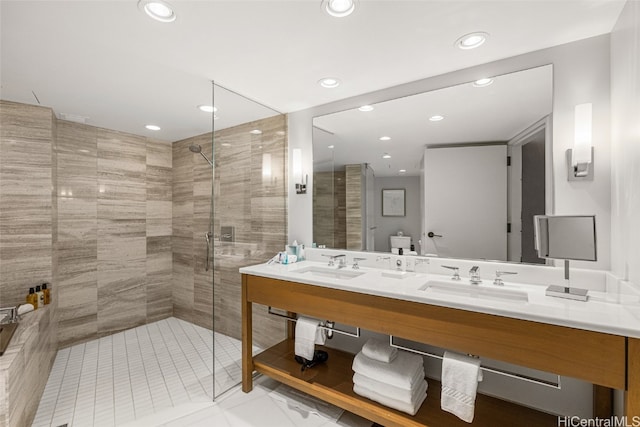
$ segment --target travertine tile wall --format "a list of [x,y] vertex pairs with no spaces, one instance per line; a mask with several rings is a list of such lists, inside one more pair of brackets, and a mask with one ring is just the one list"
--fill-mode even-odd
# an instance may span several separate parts
[[52,146],[54,137],[52,127],[53,116],[51,109],[3,101],[0,101],[0,306],[11,306],[24,302],[29,288],[41,283],[52,281]]
[[[57,236],[54,180],[56,176],[55,141],[55,117],[50,109],[4,101],[0,101],[0,306],[10,306],[23,303],[28,288],[45,281],[51,282],[55,272],[53,249]],[[4,355],[0,359],[0,426],[30,426],[36,411],[39,398],[44,388],[57,348],[56,330],[57,326],[57,290],[54,286],[52,303],[46,307],[25,315]]]
[[[215,303],[212,285],[212,270],[206,271],[206,249],[205,234],[209,229],[211,202],[211,167],[202,157],[189,151],[190,144],[201,145],[203,153],[212,158],[212,135],[208,134],[173,143],[173,298],[175,316],[209,328],[213,326],[212,308],[215,304],[215,331],[241,339],[240,295],[241,291],[241,277],[238,271],[240,267],[265,261],[283,248],[286,242],[287,207],[286,188],[286,116],[276,116],[215,132],[214,234],[213,254],[215,275]],[[284,322],[267,314],[265,307],[254,308],[254,331],[256,343],[266,347],[284,338]],[[235,242],[220,242],[220,226],[234,226]],[[253,135],[248,132],[254,129],[262,129],[262,135]]]
[[359,164],[345,165],[345,184],[346,236],[347,241],[346,248],[350,250],[363,250],[363,241],[362,226],[363,212],[362,205],[363,173],[362,169],[363,165]]
[[313,205],[313,236],[315,242],[319,245],[325,245],[330,248],[346,249],[347,245],[346,202],[346,176],[345,171],[338,171],[334,172],[314,172]]
[[56,253],[58,258],[59,316],[59,344],[63,347],[113,333],[172,315],[171,288],[171,149],[170,144],[139,136],[58,120],[57,132],[58,188],[58,223],[59,235]]

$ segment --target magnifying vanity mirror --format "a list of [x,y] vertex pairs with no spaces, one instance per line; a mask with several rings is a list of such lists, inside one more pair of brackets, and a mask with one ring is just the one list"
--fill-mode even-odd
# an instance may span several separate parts
[[[396,252],[395,242],[402,242],[403,250],[445,257],[535,263],[546,263],[535,253],[533,216],[549,212],[551,164],[552,64],[436,90],[313,118],[313,153],[314,163],[313,196],[313,239],[317,244],[332,248],[386,252]],[[404,190],[404,208],[401,215],[384,215],[384,196],[389,190]]]

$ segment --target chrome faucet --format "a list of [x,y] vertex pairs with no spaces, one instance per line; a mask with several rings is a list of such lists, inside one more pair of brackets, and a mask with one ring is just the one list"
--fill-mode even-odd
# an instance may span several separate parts
[[459,273],[459,267],[451,266],[446,266],[444,265],[441,267],[446,268],[454,271],[453,275],[451,279],[457,281],[461,280]]
[[330,258],[328,265],[329,267],[333,267],[335,264],[335,260],[338,259],[339,261],[338,265],[338,269],[343,268],[346,266],[346,254],[330,255],[326,254],[322,254],[322,256]]
[[496,271],[496,276],[494,280],[493,284],[499,286],[503,286],[504,284],[503,280],[502,280],[501,276],[507,274],[505,275],[510,275],[517,274],[517,272],[503,271]]
[[470,276],[470,283],[476,285],[481,284],[482,282],[480,275],[478,271],[479,270],[479,266],[473,266],[470,270],[469,272]]
[[358,269],[360,268],[358,264],[359,261],[363,261],[367,260],[367,258],[363,258],[355,257],[354,256],[353,261],[352,269]]

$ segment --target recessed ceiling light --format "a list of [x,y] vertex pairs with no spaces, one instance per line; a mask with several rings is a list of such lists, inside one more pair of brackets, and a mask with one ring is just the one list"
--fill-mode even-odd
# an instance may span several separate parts
[[435,115],[431,117],[428,119],[431,121],[440,121],[444,119],[444,116],[440,115]]
[[327,88],[334,88],[339,86],[340,84],[340,80],[336,78],[331,77],[327,77],[319,80],[318,82],[322,87]]
[[145,128],[149,130],[155,131],[159,131],[161,129],[160,127],[156,125],[148,124],[149,125],[145,125]]
[[326,12],[330,15],[336,17],[344,17],[350,15],[355,9],[355,0],[323,0],[322,4]]
[[210,113],[214,113],[217,112],[217,108],[215,106],[207,105],[199,105],[198,108],[199,109],[204,112]]
[[387,136],[383,136],[379,138],[379,140],[384,141],[385,141],[391,140],[391,137]]
[[489,35],[484,32],[476,32],[468,34],[461,37],[456,41],[455,45],[461,49],[471,49],[476,48],[482,45],[486,40]]
[[262,134],[262,131],[257,129],[253,129],[255,130],[251,130],[249,133],[254,135],[258,135]]
[[381,157],[384,159],[390,159],[391,157],[392,156],[386,153]]
[[406,173],[406,170],[405,169],[401,169],[400,168],[399,173],[403,174],[401,173]]
[[359,106],[358,110],[364,112],[368,112],[374,110],[374,107],[370,105],[364,105],[360,107]]
[[333,149],[336,147],[333,145],[329,145],[328,147],[329,149]]
[[139,9],[143,11],[150,17],[158,21],[167,23],[175,21],[176,15],[172,8],[169,4],[162,0],[139,0],[138,5]]
[[473,81],[473,86],[476,87],[483,87],[488,86],[492,84],[494,80],[491,78],[481,78],[483,79],[479,79],[474,82]]

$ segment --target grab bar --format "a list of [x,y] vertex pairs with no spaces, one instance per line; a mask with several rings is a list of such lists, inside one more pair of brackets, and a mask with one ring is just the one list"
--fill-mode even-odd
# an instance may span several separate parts
[[[329,339],[332,338],[334,332],[344,335],[356,338],[360,338],[360,328],[356,327],[356,333],[335,328],[334,322],[327,320],[328,321],[321,322],[319,327],[328,331],[327,336]],[[268,314],[276,316],[281,317],[289,321],[296,322],[297,318],[279,313],[273,311],[272,307],[270,305],[268,308]]]
[[[558,374],[556,382],[544,380],[500,369],[481,366],[480,369],[486,372],[494,373],[516,379],[556,389],[561,391],[561,379]],[[390,335],[389,342],[391,347],[397,348],[425,356],[437,359],[442,360],[443,356],[396,344],[393,341],[394,336]],[[479,357],[477,356],[470,355],[473,357]]]

